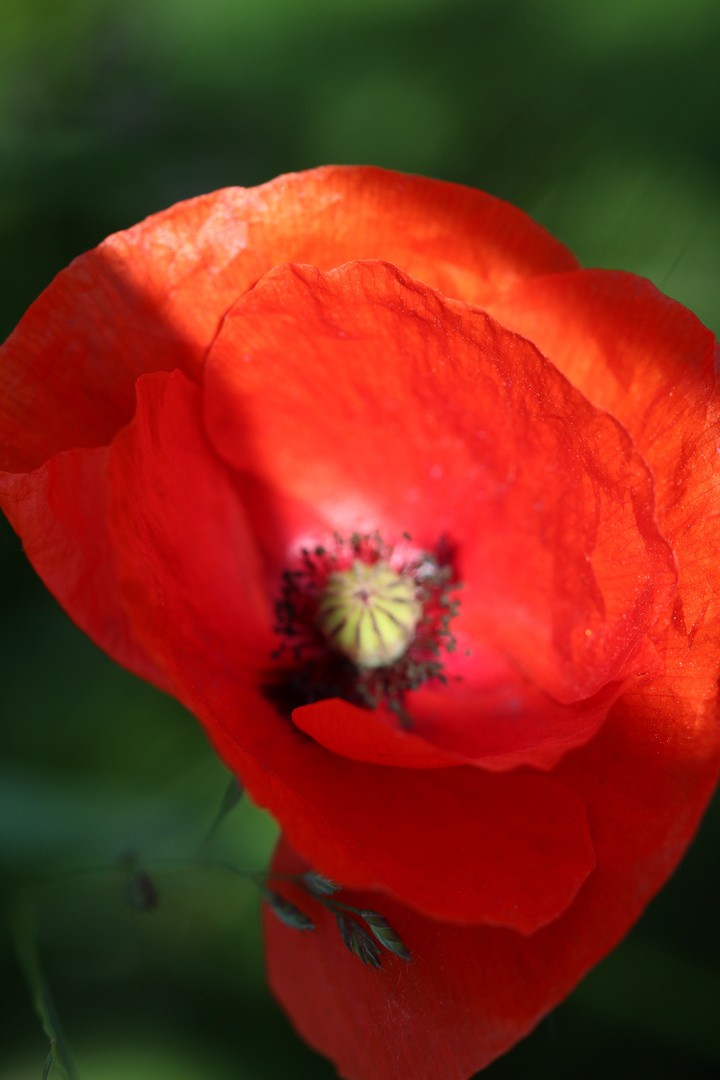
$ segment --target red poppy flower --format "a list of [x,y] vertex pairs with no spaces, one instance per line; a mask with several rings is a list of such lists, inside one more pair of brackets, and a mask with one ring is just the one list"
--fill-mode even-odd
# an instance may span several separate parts
[[680,859],[712,790],[720,761],[716,700],[720,661],[715,339],[690,313],[632,274],[580,270],[571,254],[519,211],[478,191],[373,169],[329,168],[191,200],[109,239],[61,274],[32,307],[2,351],[2,500],[38,572],[79,625],[118,661],[176,696],[198,715],[220,755],[284,827],[275,872],[323,877],[275,877],[266,929],[270,983],[301,1033],[352,1080],[463,1080],[525,1034],[626,931]]

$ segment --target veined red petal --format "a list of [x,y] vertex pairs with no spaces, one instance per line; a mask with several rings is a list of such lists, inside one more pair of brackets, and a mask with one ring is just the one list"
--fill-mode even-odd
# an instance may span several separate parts
[[572,900],[596,864],[582,799],[547,774],[525,770],[498,774],[470,768],[397,768],[361,763],[330,753],[269,710],[263,719],[256,708],[251,716],[256,728],[251,730],[248,709],[246,731],[228,732],[206,713],[208,731],[224,761],[241,774],[253,798],[275,815],[315,869],[350,886],[362,887],[370,882],[417,910],[442,919],[465,923],[510,926],[527,935],[553,920]]
[[[285,267],[272,272],[231,309],[207,359],[205,389],[207,431],[221,454],[240,474],[260,477],[275,494],[276,532],[284,528],[283,500],[316,508],[330,532],[379,532],[390,541],[409,531],[417,546],[433,551],[444,534],[455,547],[463,586],[458,631],[509,658],[518,671],[562,704],[594,696],[607,682],[643,671],[638,645],[675,594],[673,554],[654,523],[652,483],[646,466],[624,430],[610,416],[593,408],[525,339],[506,333],[481,311],[443,298],[384,263],[352,263],[327,275],[308,267]],[[288,558],[298,534],[285,527]]]
[[609,682],[592,697],[568,704],[558,703],[528,682],[515,677],[505,684],[487,688],[459,684],[448,694],[443,687],[425,686],[411,696],[412,731],[439,751],[449,755],[461,755],[468,763],[480,768],[501,771],[526,766],[547,770],[553,769],[565,753],[588,742],[601,727],[611,706],[637,679],[632,677]]
[[[519,678],[509,665],[495,665],[494,679],[485,685],[473,670],[477,657],[463,657],[461,648],[447,659],[446,676],[453,683],[451,692],[436,680],[409,695],[407,703],[409,711],[403,723],[395,712],[382,706],[370,711],[333,698],[294,709],[293,722],[327,749],[359,761],[409,768],[435,768],[464,764],[502,772],[525,765],[546,770],[554,768],[565,753],[588,742],[597,733],[613,703],[634,685],[647,681],[631,675],[609,683],[591,698],[562,706],[528,681]],[[630,666],[651,674],[662,672],[663,665],[650,643],[642,642],[643,655],[633,659]]]
[[309,263],[326,271],[355,259],[384,259],[445,294],[482,306],[520,280],[538,275],[576,269],[578,264],[571,252],[519,209],[488,194],[464,186],[372,167],[327,166],[306,172],[282,176],[265,185],[242,193],[244,200],[242,215],[247,223],[247,251],[254,264],[256,281],[272,267],[286,262]]
[[107,448],[63,452],[32,473],[0,473],[0,502],[11,523],[23,540],[24,549],[31,563],[61,604],[83,631],[124,666],[164,690],[170,689],[167,678],[147,655],[137,640],[127,615],[118,598],[118,582],[108,518],[107,477]]
[[465,755],[443,750],[414,731],[402,729],[395,714],[382,705],[372,710],[360,708],[342,699],[329,698],[310,705],[302,706],[293,710],[292,718],[295,725],[327,749],[357,761],[407,768],[430,769],[471,763]]
[[117,562],[120,595],[136,637],[170,681],[175,694],[203,720],[211,738],[228,765],[240,773],[253,797],[277,816],[297,846],[323,872],[347,882],[376,885],[396,893],[418,909],[447,918],[512,925],[527,933],[555,917],[571,900],[595,863],[582,799],[547,776],[532,773],[495,776],[472,769],[410,770],[368,765],[336,756],[305,736],[262,695],[262,684],[273,673],[263,605],[263,577],[231,475],[210,449],[200,423],[200,390],[180,373],[158,374],[139,380],[137,417],[112,443],[109,462],[110,520]]
[[230,188],[181,203],[105,240],[99,247],[75,260],[39,297],[0,351],[0,469],[30,471],[60,450],[106,444],[133,413],[135,380],[143,373],[180,367],[194,377],[200,373],[204,354],[227,307],[275,265],[289,260],[312,263],[328,270],[353,258],[385,258],[451,295],[482,304],[525,276],[573,269],[577,264],[571,253],[520,210],[487,194],[457,185],[372,168],[334,166],[283,176],[254,189]]
[[411,696],[412,718],[403,725],[396,714],[382,705],[372,710],[362,709],[340,699],[328,699],[294,709],[293,722],[325,748],[354,760],[389,766],[423,769],[448,767],[463,764],[501,772],[527,765],[545,770],[553,769],[567,751],[586,743],[599,730],[611,706],[627,686],[626,682],[610,683],[592,699],[569,705],[561,705],[536,690],[515,680],[492,691],[464,687],[450,695],[443,689],[423,688]]
[[119,433],[110,448],[108,470],[110,520],[121,601],[128,612],[135,635],[181,693],[187,682],[203,681],[205,666],[212,656],[213,679],[225,678],[231,688],[244,678],[254,680],[265,665],[275,644],[271,631],[271,609],[264,586],[263,566],[230,474],[209,448],[200,423],[200,390],[180,372],[146,375],[138,381],[136,414],[132,423]]
[[[679,570],[678,593],[671,620],[656,627],[653,637],[667,672],[639,692],[639,708],[652,708],[662,729],[668,712],[696,735],[715,714],[720,642],[720,503],[718,499],[720,400],[714,369],[719,356],[716,339],[688,310],[662,294],[648,281],[623,273],[593,270],[542,278],[535,284],[522,284],[495,310],[504,323],[528,335],[593,402],[612,411],[627,427],[654,472],[658,523],[675,550]],[[677,711],[682,702],[682,722]]]
[[[528,1033],[621,938],[683,854],[716,781],[718,766],[718,736],[709,744],[658,741],[654,723],[618,704],[595,741],[566,758],[560,772],[590,799],[590,816],[599,864],[567,910],[559,918],[530,936],[499,928],[455,926],[422,917],[382,893],[338,893],[341,902],[376,911],[386,918],[412,953],[411,964],[384,953],[382,971],[365,968],[343,945],[332,913],[285,880],[280,888],[314,919],[316,932],[304,935],[285,927],[267,910],[264,919],[269,984],[304,1039],[333,1060],[342,1078],[353,1080],[466,1080]],[[280,845],[274,864],[275,872],[299,873],[307,867],[286,845]]]

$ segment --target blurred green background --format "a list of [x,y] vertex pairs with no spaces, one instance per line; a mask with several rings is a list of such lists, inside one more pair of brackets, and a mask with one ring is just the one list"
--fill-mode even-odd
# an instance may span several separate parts
[[[713,0],[25,0],[0,0],[0,332],[5,335],[49,279],[77,253],[177,200],[229,184],[255,185],[279,173],[327,162],[373,163],[476,185],[521,205],[572,247],[585,264],[626,268],[644,274],[720,331],[720,4]],[[264,986],[254,890],[227,873],[163,868],[162,862],[191,855],[212,820],[228,780],[193,720],[174,704],[118,669],[79,634],[36,580],[7,526],[0,537],[2,724],[0,732],[0,870],[2,878],[0,1080],[40,1080],[48,1047],[12,951],[10,925],[23,890],[41,875],[72,865],[109,866],[109,870],[44,886],[39,916],[41,958],[83,1080],[260,1080],[333,1077],[333,1069],[300,1044]],[[714,807],[684,865],[627,940],[536,1033],[486,1072],[487,1078],[708,1078],[720,1075],[720,805]],[[270,820],[245,804],[225,821],[214,848],[218,856],[255,868],[263,865],[276,833]],[[159,906],[152,914],[133,911],[124,900],[123,873],[112,864],[130,849],[158,868]]]

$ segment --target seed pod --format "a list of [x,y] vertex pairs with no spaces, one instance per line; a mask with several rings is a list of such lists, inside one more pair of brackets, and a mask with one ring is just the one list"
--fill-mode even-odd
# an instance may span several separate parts
[[388,950],[407,962],[412,961],[411,953],[396,932],[383,916],[371,910],[363,910],[358,912],[379,942]]
[[294,904],[279,893],[270,889],[263,889],[263,895],[276,917],[287,926],[305,932],[314,930],[315,926],[311,919]]

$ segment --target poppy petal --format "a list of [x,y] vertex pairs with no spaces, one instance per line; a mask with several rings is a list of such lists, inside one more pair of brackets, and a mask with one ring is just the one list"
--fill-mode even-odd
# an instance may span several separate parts
[[[135,636],[177,687],[183,687],[197,667],[201,668],[210,652],[217,677],[224,670],[232,687],[243,672],[246,679],[267,665],[275,640],[271,633],[271,610],[264,588],[262,564],[230,475],[208,446],[200,422],[201,391],[180,372],[149,374],[137,381],[137,409],[132,424],[119,433],[110,448],[108,471],[110,518],[122,602],[131,615]],[[175,647],[171,663],[165,641],[170,639]]]
[[[215,746],[228,765],[241,774],[252,796],[278,817],[299,849],[332,878],[384,887],[421,909],[446,918],[514,925],[527,933],[556,916],[571,900],[595,863],[582,798],[543,774],[484,774],[474,769],[398,769],[355,762],[332,754],[302,733],[261,694],[263,679],[272,673],[261,572],[232,476],[212,452],[200,423],[200,390],[180,372],[145,376],[138,383],[138,405],[134,421],[112,443],[109,462],[110,518],[122,600],[137,639],[170,681],[177,696],[202,719]],[[478,838],[476,821],[488,823]],[[457,838],[450,850],[446,842],[450,832]]]
[[667,702],[685,701],[685,723],[690,731],[714,710],[717,697],[717,653],[720,643],[720,507],[718,499],[720,400],[714,369],[720,355],[714,336],[684,307],[660,293],[649,281],[624,273],[593,270],[542,278],[537,283],[520,285],[496,311],[506,324],[528,335],[593,402],[612,411],[628,429],[656,475],[657,522],[675,550],[679,572],[678,592],[671,624],[658,627],[653,637],[668,672],[650,685],[660,717]]
[[[339,699],[327,699],[294,709],[292,716],[296,726],[332,752],[360,761],[389,766],[425,769],[467,764],[494,771],[505,771],[526,765],[546,770],[554,768],[567,751],[584,744],[597,733],[611,707],[633,680],[610,682],[591,699],[561,706],[534,687],[512,676],[507,683],[490,689],[465,685],[448,694],[445,687],[424,687],[410,696],[411,712],[402,723],[395,712],[381,705],[369,711]],[[534,725],[534,741],[529,735]]]
[[[528,1033],[621,938],[674,867],[693,834],[718,774],[718,734],[704,745],[658,741],[655,724],[618,706],[595,741],[567,758],[567,776],[591,798],[591,820],[599,864],[568,909],[558,919],[530,936],[499,928],[457,926],[424,918],[383,893],[337,893],[341,902],[381,913],[411,952],[410,964],[383,952],[381,971],[363,966],[343,945],[333,914],[290,882],[278,886],[314,920],[316,932],[305,936],[282,926],[270,912],[263,914],[269,983],[304,1040],[329,1057],[346,1080],[466,1080]],[[301,873],[308,867],[282,842],[273,863],[276,873]]]
[[[257,475],[275,492],[276,520],[284,521],[283,499],[315,507],[333,532],[379,532],[390,542],[408,531],[417,545],[432,551],[446,534],[458,552],[458,574],[464,582],[457,629],[508,658],[518,671],[562,704],[593,696],[609,681],[646,670],[640,642],[674,595],[676,574],[672,552],[655,525],[652,482],[647,467],[623,429],[610,416],[593,408],[523,338],[507,334],[481,311],[446,299],[385,263],[352,263],[327,275],[308,267],[283,267],[270,273],[229,311],[206,361],[205,418],[211,439],[226,461],[243,475]],[[287,560],[292,558],[292,530],[287,530]]]
[[480,303],[527,276],[571,269],[577,264],[571,253],[519,209],[481,192],[457,185],[370,168],[339,166],[286,175],[254,189],[231,188],[184,202],[110,237],[62,271],[36,301],[0,351],[0,469],[30,471],[61,450],[106,444],[133,413],[135,380],[143,373],[180,367],[194,377],[200,373],[204,354],[227,307],[272,267],[287,260],[306,261],[329,269],[354,258],[386,258],[452,295]]
[[[612,704],[634,684],[646,680],[630,677],[609,682],[592,697],[567,704],[557,702],[527,681],[514,678],[491,688],[478,688],[469,683],[455,686],[451,695],[442,687],[425,686],[411,696],[412,730],[439,751],[463,756],[467,761],[481,768],[502,771],[525,765],[545,770],[554,768],[565,753],[588,742],[601,727]],[[647,655],[643,663],[647,672],[663,670],[657,654]]]
[[231,732],[204,709],[208,732],[225,764],[240,774],[253,798],[279,820],[296,848],[327,877],[358,887],[380,887],[419,911],[445,920],[513,927],[525,935],[553,920],[572,900],[596,864],[582,799],[547,774],[523,769],[499,774],[471,768],[397,768],[361,763],[330,753],[285,721],[241,702],[246,730]]
[[465,186],[372,167],[328,166],[297,174],[289,174],[247,192],[233,191],[238,214],[246,224],[246,252],[242,262],[248,266],[248,288],[272,267],[286,262],[307,263],[327,271],[353,259],[383,259],[447,295],[483,306],[518,281],[538,275],[577,269],[578,262],[568,249],[519,209],[490,195]]
[[415,732],[403,730],[399,727],[396,716],[383,705],[371,710],[360,708],[342,699],[331,698],[294,709],[292,716],[295,725],[327,749],[357,761],[408,768],[429,769],[469,763],[464,755],[442,750]]
[[10,522],[23,540],[23,547],[31,563],[54,595],[84,632],[120,664],[164,690],[169,690],[169,683],[162,671],[150,660],[135,637],[124,609],[118,600],[118,583],[109,528],[107,498],[107,447],[98,449],[69,451],[57,455],[40,468],[30,473],[0,473],[0,502]]

